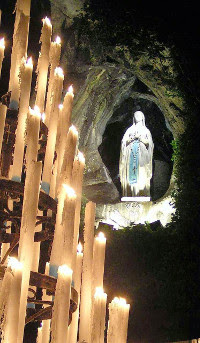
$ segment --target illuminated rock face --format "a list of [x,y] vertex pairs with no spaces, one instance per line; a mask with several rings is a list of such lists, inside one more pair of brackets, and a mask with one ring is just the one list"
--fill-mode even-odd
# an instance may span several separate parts
[[139,111],[135,111],[133,119],[133,125],[128,128],[123,137],[121,145],[120,162],[119,167],[120,179],[123,193],[123,197],[148,197],[150,201],[150,180],[152,176],[152,170],[153,144],[151,133],[145,124],[145,118],[143,112]]

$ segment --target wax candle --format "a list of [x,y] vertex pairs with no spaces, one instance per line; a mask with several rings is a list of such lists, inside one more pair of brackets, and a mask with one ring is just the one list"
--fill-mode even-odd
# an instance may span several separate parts
[[[50,337],[50,326],[51,320],[49,319],[42,321],[42,343],[49,343]],[[52,300],[52,297],[48,295],[47,296],[46,290],[43,290],[43,294],[42,299],[45,301]],[[49,264],[47,261],[45,269],[45,275],[49,275]],[[45,305],[44,306],[45,308]]]
[[56,68],[55,71],[55,76],[54,83],[52,89],[52,101],[50,114],[50,118],[48,135],[44,165],[43,172],[42,185],[42,189],[48,194],[49,194],[50,182],[51,177],[51,173],[53,162],[55,148],[57,131],[58,120],[59,106],[62,93],[63,82],[64,78],[63,72],[61,68]]
[[74,287],[78,293],[78,299],[77,310],[73,313],[72,317],[72,321],[69,328],[68,339],[67,343],[77,343],[78,325],[79,315],[80,295],[81,280],[82,270],[82,264],[83,258],[82,247],[81,243],[79,243],[77,248],[76,263],[76,268],[74,271]]
[[26,160],[26,166],[27,166],[33,161],[37,161],[38,147],[39,139],[40,123],[41,115],[37,106],[35,106],[33,111],[30,107],[29,110],[27,124],[27,135],[26,142],[27,140]]
[[40,327],[38,328],[37,337],[37,341],[35,342],[39,343],[42,343],[42,327]]
[[38,76],[37,77],[37,83],[36,88],[37,92],[36,97],[36,103],[35,103],[39,108],[41,113],[42,112],[44,111],[44,106],[46,91],[47,83],[47,79],[49,63],[49,55],[51,42],[52,26],[50,21],[47,17],[41,21],[43,21],[43,26],[42,28],[40,40],[41,44],[41,49],[38,61],[37,72]]
[[0,77],[1,75],[2,64],[4,57],[4,53],[5,47],[4,38],[1,38],[0,41]]
[[19,245],[19,260],[23,263],[22,284],[22,289],[20,301],[20,311],[18,331],[17,343],[22,343],[23,339],[23,335],[25,320],[27,300],[28,290],[29,285],[30,271],[33,257],[34,243],[34,238],[36,218],[38,207],[39,193],[40,189],[40,185],[42,166],[42,162],[36,162],[32,161],[27,167],[26,177],[25,182],[23,203]]
[[1,102],[0,105],[0,156],[1,154],[3,139],[4,131],[5,123],[7,108],[7,106],[2,104]]
[[9,89],[11,92],[10,108],[14,109],[18,109],[20,92],[20,86],[19,75],[21,62],[23,57],[26,57],[27,52],[28,38],[29,29],[30,13],[30,0],[18,0],[16,4],[16,9],[15,13],[16,13],[14,30],[13,39],[13,43],[11,59],[10,79],[9,84]]
[[52,89],[54,78],[54,72],[56,67],[58,67],[60,61],[61,49],[61,41],[59,36],[57,36],[55,41],[53,42],[51,42],[50,53],[50,73],[49,78],[48,89],[46,105],[45,111],[46,113],[45,123],[48,128],[49,125],[50,114],[51,100]]
[[80,216],[81,206],[82,188],[83,178],[83,174],[85,166],[85,159],[82,153],[79,151],[75,159],[74,160],[72,174],[72,186],[75,191],[77,196],[76,203],[75,211],[74,226],[74,230],[73,249],[72,266],[72,270],[76,270],[76,248],[78,243],[79,235]]
[[13,276],[11,272],[11,268],[7,268],[5,272],[1,286],[0,299],[0,327],[3,332],[4,328],[4,327],[7,315],[8,305],[9,296],[12,282],[13,278]]
[[122,298],[115,297],[109,305],[109,320],[108,325],[107,342],[110,343],[116,342],[117,343],[126,343],[127,341],[128,319],[129,315],[130,305],[126,304],[126,300]]
[[[1,261],[3,260],[5,255],[10,247],[10,243],[2,243],[1,246]],[[11,224],[13,224],[9,221],[7,221],[6,224],[6,231],[7,233],[11,233]],[[13,201],[10,199],[8,199],[8,207],[10,211],[13,211]],[[8,257],[7,257],[4,263],[5,267],[6,266],[8,261]],[[10,167],[10,173],[11,171],[12,167],[11,169]]]
[[91,342],[91,327],[92,293],[92,276],[93,254],[94,230],[95,215],[95,211],[96,205],[92,202],[88,202],[86,206],[85,215],[84,239],[84,245],[83,268],[82,281],[81,292],[80,315],[79,339],[80,341],[84,340],[89,343]]
[[96,288],[98,287],[103,288],[103,281],[104,269],[105,255],[106,239],[103,233],[102,232],[98,232],[100,233],[95,237],[94,242],[93,264],[93,295],[94,293]]
[[65,188],[66,194],[64,205],[63,216],[63,237],[62,258],[62,264],[66,264],[70,269],[72,265],[72,253],[73,247],[74,227],[74,219],[76,200],[76,195],[73,189],[67,185],[64,184],[63,187]]
[[104,343],[104,339],[105,321],[106,309],[107,295],[108,294],[104,293],[103,288],[99,287],[97,287],[94,295],[93,306],[92,325],[92,335],[91,333],[92,340],[91,338],[92,343]]
[[70,303],[71,287],[72,275],[72,271],[67,265],[61,265],[58,270],[58,278],[56,286],[55,296],[53,310],[52,315],[51,338],[51,343],[60,343],[67,342],[68,329],[69,313]]
[[31,86],[33,66],[31,57],[27,61],[26,63],[25,59],[22,64],[20,78],[21,78],[20,91],[20,98],[19,107],[18,122],[16,132],[15,147],[13,161],[13,171],[12,180],[21,182],[21,177],[23,162],[24,153],[25,137],[25,132],[27,116],[29,105]]
[[22,265],[16,258],[12,257],[10,257],[8,263],[8,267],[12,267],[11,268],[13,275],[12,281],[9,294],[8,307],[4,331],[4,338],[3,342],[6,343],[16,343],[17,332],[18,330],[19,311],[20,301],[21,292],[22,270],[23,266]]

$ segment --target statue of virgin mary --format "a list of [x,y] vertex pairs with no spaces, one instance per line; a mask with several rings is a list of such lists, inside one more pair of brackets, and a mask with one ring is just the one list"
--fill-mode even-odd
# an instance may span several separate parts
[[122,188],[123,196],[122,201],[131,200],[130,198],[135,198],[131,201],[150,201],[150,180],[152,176],[152,163],[153,149],[154,145],[153,143],[151,134],[149,130],[145,125],[145,118],[143,112],[139,111],[135,111],[133,119],[133,125],[127,129],[123,137],[121,144],[121,148],[119,168],[120,179]]

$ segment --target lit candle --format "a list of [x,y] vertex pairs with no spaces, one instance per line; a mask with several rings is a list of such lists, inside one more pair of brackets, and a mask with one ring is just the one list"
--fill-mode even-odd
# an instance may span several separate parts
[[27,124],[27,139],[26,162],[26,166],[27,166],[33,161],[37,161],[38,147],[39,139],[40,123],[41,115],[37,106],[35,106],[33,111],[30,107],[29,110]]
[[21,69],[20,99],[19,106],[19,111],[17,128],[16,132],[15,147],[13,161],[13,171],[12,180],[20,182],[21,181],[21,177],[23,162],[24,153],[25,137],[25,130],[28,110],[29,108],[29,104],[31,88],[32,74],[33,69],[32,58],[29,58],[26,63],[24,59]]
[[36,343],[42,343],[42,329],[44,328],[40,327],[38,329],[37,335],[37,339]]
[[50,114],[50,118],[48,136],[46,148],[46,152],[45,156],[43,172],[42,185],[42,189],[48,194],[49,194],[50,182],[51,177],[51,173],[53,162],[55,148],[57,131],[58,120],[59,106],[62,93],[63,82],[64,78],[63,72],[61,68],[56,68],[55,71],[55,76],[54,83],[52,89],[52,101]]
[[57,36],[55,41],[53,42],[51,42],[50,53],[50,73],[48,87],[47,99],[46,104],[46,108],[45,110],[46,114],[45,123],[48,128],[49,125],[50,113],[51,97],[52,89],[54,78],[54,71],[56,67],[58,67],[60,61],[61,49],[61,41],[59,36]]
[[[50,326],[51,320],[49,319],[42,321],[42,343],[49,343],[50,337]],[[46,290],[43,290],[43,294],[42,298],[45,302],[46,301],[52,300],[52,297],[48,295],[47,296]],[[47,261],[45,271],[45,275],[49,275],[49,264]],[[45,305],[44,306],[45,308]]]
[[93,264],[93,295],[94,293],[96,288],[98,287],[103,288],[103,281],[104,269],[105,255],[106,239],[103,233],[101,232],[99,232],[98,236],[95,237],[94,242]]
[[22,270],[22,265],[16,258],[10,257],[8,263],[8,267],[12,267],[11,268],[13,275],[11,286],[9,294],[8,307],[4,331],[4,338],[3,342],[6,343],[16,343],[16,340],[18,328],[19,313],[20,299],[21,292]]
[[38,61],[37,72],[38,75],[37,80],[36,91],[37,89],[36,100],[36,104],[39,108],[41,113],[42,112],[44,111],[44,106],[46,91],[47,83],[47,79],[49,63],[49,55],[51,42],[52,26],[50,21],[47,17],[41,21],[43,21],[43,28],[42,28],[40,40],[41,44],[41,49]]
[[17,343],[22,343],[23,339],[24,326],[25,322],[27,299],[29,285],[30,271],[33,257],[34,245],[34,238],[36,219],[37,214],[39,197],[42,166],[42,162],[36,162],[32,161],[27,167],[26,177],[25,181],[24,194],[21,225],[20,231],[19,250],[19,260],[23,263],[22,284],[22,289],[20,301],[20,311]]
[[4,53],[5,47],[4,38],[3,38],[1,39],[0,40],[0,77],[1,75],[2,64],[4,57]]
[[51,338],[51,343],[60,343],[67,342],[68,329],[69,313],[70,303],[71,287],[72,275],[72,271],[67,265],[61,265],[58,270],[58,278],[56,286],[55,296],[53,310],[52,315]]
[[73,100],[74,95],[73,92],[73,87],[71,86],[65,96],[63,105],[62,106],[62,110],[60,111],[59,120],[59,134],[60,132],[59,143],[57,148],[58,164],[58,175],[61,171],[61,169],[63,161],[65,150],[67,137],[66,133],[68,133],[69,128],[71,124],[71,116]]
[[83,174],[85,166],[85,159],[82,153],[79,151],[75,159],[74,160],[72,174],[72,186],[75,191],[77,196],[76,203],[75,211],[74,226],[74,230],[73,249],[72,266],[72,270],[76,270],[76,248],[78,243],[79,235],[80,216],[81,206],[82,188],[83,178]]
[[96,206],[93,202],[89,202],[86,206],[85,215],[84,239],[84,246],[83,267],[82,282],[81,291],[80,314],[79,340],[82,341],[91,342],[91,321],[92,299],[92,276],[93,254],[94,230],[95,214],[95,210]]
[[14,109],[18,109],[20,93],[20,88],[19,75],[21,62],[23,57],[26,57],[27,53],[28,37],[29,30],[30,12],[30,0],[17,0],[16,7],[16,13],[14,30],[13,39],[13,43],[11,59],[10,79],[9,84],[9,89],[11,92],[10,108]]
[[2,331],[4,330],[5,320],[7,316],[8,304],[9,297],[13,276],[11,272],[11,268],[7,268],[4,275],[1,286],[0,299],[0,326]]
[[61,254],[62,260],[62,264],[66,264],[70,269],[72,266],[72,253],[73,247],[74,227],[74,219],[76,200],[76,195],[73,189],[67,185],[64,184],[63,187],[65,188],[66,194],[63,213],[63,241],[62,256]]
[[130,306],[129,304],[126,304],[126,300],[122,298],[115,297],[109,305],[109,320],[108,324],[107,341],[109,343],[114,343],[112,342],[121,343],[126,343],[127,341],[128,321]]
[[81,281],[82,269],[82,264],[83,258],[82,247],[81,243],[79,243],[77,249],[76,264],[76,268],[74,272],[74,287],[78,294],[78,299],[77,310],[73,313],[72,317],[72,321],[69,328],[68,339],[67,343],[77,343],[78,325],[79,314],[80,294]]
[[1,102],[0,105],[0,156],[1,154],[3,139],[4,131],[5,123],[7,108],[7,106],[2,104]]
[[[5,255],[10,247],[10,243],[2,243],[1,246],[1,261],[2,261]],[[8,221],[6,223],[6,231],[7,233],[11,233],[11,226],[12,222]],[[13,211],[13,201],[10,199],[8,199],[8,207],[10,211]],[[8,261],[8,257],[7,257],[4,263],[5,267],[6,266]],[[9,172],[11,172],[11,168],[12,169],[11,167]]]
[[63,160],[62,161],[61,176],[58,170],[57,179],[57,186],[58,184],[57,191],[59,192],[60,185],[63,183],[71,184],[73,164],[76,152],[78,137],[78,132],[76,128],[72,125],[69,129],[67,136],[65,149],[64,156]]
[[103,288],[99,287],[97,287],[94,295],[93,306],[92,325],[91,343],[104,343],[104,339],[105,321],[106,309],[107,295],[108,294],[104,293]]

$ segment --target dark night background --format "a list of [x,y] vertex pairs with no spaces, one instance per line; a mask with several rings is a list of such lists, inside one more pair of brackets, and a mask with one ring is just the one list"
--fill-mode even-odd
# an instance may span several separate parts
[[[125,34],[108,37],[110,40],[128,42],[134,30],[146,32],[154,32],[158,40],[173,49],[178,66],[182,73],[180,82],[188,102],[188,113],[194,113],[189,126],[180,144],[178,176],[179,180],[180,195],[176,198],[178,214],[173,223],[175,231],[172,227],[165,231],[152,228],[137,228],[134,233],[128,229],[123,232],[114,233],[104,228],[108,239],[106,262],[105,284],[107,288],[111,288],[109,297],[120,289],[124,295],[134,293],[133,300],[130,296],[132,323],[129,332],[129,342],[137,343],[142,342],[161,342],[168,340],[180,340],[196,338],[200,336],[200,306],[199,221],[197,213],[199,209],[199,196],[195,192],[200,185],[199,174],[199,150],[200,146],[199,135],[200,126],[199,119],[200,85],[200,38],[199,11],[194,1],[176,1],[160,2],[136,0],[130,5],[128,1],[96,0],[89,1],[91,14],[95,18],[102,19],[102,23],[106,25],[106,32],[115,30],[120,33],[120,27]],[[3,11],[0,37],[6,35],[6,57],[3,63],[2,76],[0,82],[0,95],[4,94],[7,90],[9,75],[9,60],[14,20],[13,10],[16,0],[0,0],[0,7]],[[36,62],[39,50],[39,41],[42,17],[51,14],[51,7],[49,1],[43,1],[32,0],[29,51]],[[124,256],[119,258],[118,248],[119,244],[123,248]],[[147,327],[151,336],[147,340],[144,331]],[[120,274],[117,278],[114,268],[119,268]],[[180,156],[182,152],[187,152],[185,159]],[[30,337],[27,331],[26,342],[30,342]],[[155,326],[150,327],[153,321]],[[143,301],[141,307],[139,300]],[[143,284],[144,288],[138,287]],[[163,281],[167,278],[167,282]]]

